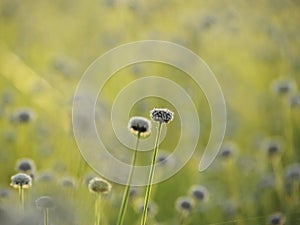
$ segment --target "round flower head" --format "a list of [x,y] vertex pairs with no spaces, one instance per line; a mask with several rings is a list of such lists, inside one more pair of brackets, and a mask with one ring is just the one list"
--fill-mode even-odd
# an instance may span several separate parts
[[275,80],[273,83],[273,88],[276,94],[281,95],[285,95],[291,93],[292,93],[296,90],[296,86],[294,81],[290,80]]
[[[140,198],[138,199],[134,202],[134,208],[136,212],[136,213],[141,214],[143,213],[144,205],[144,200]],[[147,215],[151,217],[152,216],[154,216],[157,212],[157,205],[153,202],[149,202],[149,204],[147,210],[148,214]]]
[[267,174],[261,178],[260,179],[258,183],[258,187],[261,189],[268,189],[273,188],[275,183],[275,179],[273,174]]
[[156,162],[158,166],[172,168],[174,167],[176,162],[175,157],[171,156],[169,152],[162,150],[158,153],[157,157]]
[[137,187],[132,187],[130,188],[129,197],[131,198],[135,198],[137,195],[138,197],[138,195],[140,191]]
[[23,173],[19,173],[11,177],[11,183],[10,185],[14,188],[30,188],[30,187],[32,184],[32,178],[28,175]]
[[128,128],[133,134],[137,135],[144,136],[144,137],[150,134],[151,130],[151,122],[147,119],[143,117],[132,117],[129,122],[128,127]]
[[233,143],[227,143],[223,145],[220,151],[220,156],[225,159],[227,159],[231,158],[235,155],[236,151],[236,147],[237,148],[235,144]]
[[294,94],[296,95],[292,95],[289,99],[289,103],[292,108],[295,108],[300,106],[300,94]]
[[297,180],[298,182],[300,179],[300,164],[296,163],[295,163],[293,164],[292,164],[286,168],[286,179],[287,179],[291,181]]
[[271,215],[269,219],[269,224],[272,225],[281,225],[285,224],[285,219],[281,213],[276,213],[272,215]]
[[60,183],[62,187],[67,188],[76,188],[76,183],[74,179],[70,177],[64,177],[58,182]]
[[111,184],[107,181],[103,179],[96,177],[92,179],[91,179],[88,186],[90,191],[90,192],[95,193],[99,193],[106,194],[110,192],[111,188]]
[[12,116],[12,122],[21,123],[27,123],[31,122],[34,118],[34,114],[30,109],[24,108],[25,109],[20,109],[15,112]]
[[16,163],[16,169],[18,172],[22,172],[28,174],[32,174],[35,170],[35,164],[32,159],[22,158],[24,159],[19,159]]
[[54,208],[55,205],[53,199],[51,197],[47,196],[43,196],[39,198],[34,202],[36,203],[36,207],[42,209],[49,209]]
[[44,171],[38,175],[37,180],[37,181],[42,182],[50,182],[54,180],[54,175],[49,171]]
[[206,188],[206,187],[199,185],[195,185],[190,188],[190,192],[189,192],[191,197],[195,200],[198,201],[206,201],[208,198],[208,192]]
[[282,150],[282,146],[283,144],[281,140],[279,139],[269,139],[271,140],[267,140],[264,144],[264,150],[267,152],[268,156],[273,157],[273,156],[281,154]]
[[236,214],[238,210],[238,209],[235,203],[231,201],[226,201],[221,204],[222,210],[223,215],[226,217],[232,217],[236,216]]
[[193,206],[192,199],[188,197],[179,197],[176,201],[176,209],[180,212],[188,212],[192,211]]
[[154,108],[154,109],[150,111],[150,117],[151,117],[153,121],[161,123],[168,123],[172,121],[174,113],[171,111],[167,109],[163,108]]
[[2,189],[1,191],[0,189],[0,199],[8,198],[10,195],[10,190],[6,189]]

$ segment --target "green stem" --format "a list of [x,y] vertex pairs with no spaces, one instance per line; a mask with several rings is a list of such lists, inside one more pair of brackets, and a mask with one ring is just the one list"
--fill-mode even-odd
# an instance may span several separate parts
[[19,195],[21,207],[21,208],[24,213],[25,208],[24,195],[24,190],[21,184],[18,189],[19,189]]
[[132,158],[131,166],[127,183],[123,197],[121,208],[118,219],[117,224],[117,225],[121,225],[124,223],[125,213],[127,208],[129,196],[132,179],[134,171],[135,163],[136,165],[137,151],[138,147],[140,138],[140,133],[138,133],[135,150],[134,151]]
[[271,161],[272,167],[275,179],[275,188],[279,199],[281,203],[282,205],[284,201],[283,190],[282,172],[283,170],[281,164],[281,158],[276,156],[271,159]]
[[96,217],[95,225],[100,225],[101,211],[102,210],[101,207],[102,209],[101,204],[101,194],[99,194],[98,193],[97,198],[95,202],[95,219]]
[[184,225],[185,224],[186,214],[185,216],[182,212],[180,215],[179,221],[179,225]]
[[286,124],[284,127],[285,136],[287,141],[287,145],[286,148],[288,160],[290,160],[294,158],[294,148],[293,131],[293,127],[291,114],[291,110],[290,106],[289,106],[285,104],[285,105],[282,106],[285,108],[285,120]]
[[162,123],[160,121],[158,128],[158,130],[156,138],[154,151],[151,165],[150,170],[149,179],[148,177],[148,182],[146,190],[144,205],[143,212],[142,216],[141,225],[145,225],[146,223],[148,209],[150,197],[151,190],[152,188],[153,176],[154,178],[155,165],[158,151],[159,139],[160,136]]
[[48,209],[46,209],[48,208],[44,209],[44,225],[48,225]]

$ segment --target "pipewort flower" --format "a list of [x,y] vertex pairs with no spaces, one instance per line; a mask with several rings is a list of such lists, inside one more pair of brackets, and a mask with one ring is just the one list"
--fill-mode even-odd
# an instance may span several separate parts
[[147,214],[147,209],[149,204],[150,196],[152,185],[154,175],[155,167],[157,160],[159,141],[162,124],[166,124],[172,121],[174,116],[174,113],[168,109],[164,108],[154,108],[154,109],[150,111],[150,116],[153,121],[158,123],[157,133],[156,138],[154,150],[148,180],[148,184],[147,184],[145,197],[144,204],[144,208],[142,216],[141,225],[145,225],[146,224]]
[[208,200],[208,191],[206,187],[199,185],[195,185],[191,187],[189,191],[190,196],[196,201],[194,202],[203,202]]
[[193,202],[192,198],[188,197],[180,197],[176,200],[175,205],[175,207],[178,212],[180,213],[180,218],[179,223],[180,225],[185,224],[186,220],[192,211],[194,206],[193,207]]
[[24,173],[31,176],[32,179],[36,170],[35,164],[33,160],[26,158],[21,158],[23,159],[19,159],[16,163],[16,171],[22,173]]
[[276,213],[272,215],[271,215],[269,219],[269,224],[272,225],[283,225],[285,224],[285,220],[284,216],[280,213]]
[[28,189],[31,187],[32,183],[32,178],[28,175],[23,173],[19,173],[11,177],[11,183],[10,185],[14,188],[18,189],[19,190],[19,194],[20,202],[22,208],[24,211],[25,206],[23,205],[25,204],[24,197],[24,189]]
[[48,225],[49,223],[49,209],[51,209],[55,207],[55,206],[54,202],[52,198],[48,196],[42,196],[36,200],[35,203],[37,208],[43,210],[44,218],[44,225]]
[[127,183],[124,193],[122,201],[121,208],[119,213],[117,225],[121,225],[124,223],[124,219],[128,203],[128,201],[130,193],[131,184],[134,171],[135,164],[136,164],[137,153],[140,137],[145,137],[149,135],[151,131],[151,122],[147,119],[143,117],[132,117],[129,121],[128,125],[128,129],[135,135],[137,135],[136,147],[135,147],[132,158],[131,166]]
[[102,208],[101,200],[101,196],[107,194],[111,191],[111,184],[107,181],[103,179],[98,177],[95,177],[89,181],[88,188],[90,192],[96,194],[95,207],[95,225],[100,225],[101,212]]

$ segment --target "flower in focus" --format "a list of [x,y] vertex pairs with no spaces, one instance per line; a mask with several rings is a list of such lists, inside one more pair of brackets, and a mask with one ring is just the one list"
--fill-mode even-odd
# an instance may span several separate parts
[[23,173],[19,173],[11,177],[11,183],[10,185],[14,188],[21,188],[26,189],[31,187],[32,183],[32,178],[28,175]]
[[161,123],[168,123],[172,121],[174,113],[168,109],[162,108],[154,108],[154,109],[150,111],[150,115],[153,121]]

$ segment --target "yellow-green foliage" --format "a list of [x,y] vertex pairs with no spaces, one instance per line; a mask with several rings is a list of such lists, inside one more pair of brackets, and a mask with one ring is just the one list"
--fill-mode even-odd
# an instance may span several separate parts
[[[186,166],[171,178],[154,186],[150,199],[157,204],[156,215],[149,219],[149,224],[179,224],[180,216],[175,207],[177,197],[188,195],[191,185],[203,185],[209,190],[209,199],[199,204],[194,212],[185,220],[186,224],[204,225],[213,224],[268,224],[269,216],[280,211],[288,224],[298,224],[300,216],[299,177],[292,181],[285,177],[289,166],[300,161],[299,143],[300,121],[299,106],[290,108],[288,102],[290,96],[279,96],[272,88],[272,83],[279,79],[287,79],[300,86],[300,27],[300,5],[298,0],[242,0],[230,1],[214,0],[210,1],[154,0],[89,0],[85,1],[73,0],[1,0],[0,5],[0,217],[0,224],[10,225],[10,218],[17,219],[19,204],[17,191],[9,187],[11,176],[17,173],[15,164],[19,158],[31,158],[35,162],[37,170],[34,176],[32,188],[25,193],[25,207],[32,216],[30,222],[23,221],[27,224],[42,224],[41,212],[32,208],[36,199],[44,195],[52,196],[57,205],[49,214],[49,220],[58,225],[77,224],[93,224],[95,196],[89,193],[86,178],[89,174],[96,175],[81,156],[73,136],[71,119],[73,94],[82,75],[89,65],[99,56],[119,45],[138,40],[153,39],[175,42],[190,49],[201,57],[210,67],[215,74],[224,93],[228,114],[228,123],[225,140],[235,143],[236,147],[233,155],[227,158],[218,157],[207,171],[198,173],[198,164],[210,133],[210,109],[204,94],[190,78],[181,71],[166,65],[148,63],[127,67],[117,72],[108,82],[100,94],[104,104],[109,109],[120,90],[138,77],[154,75],[171,79],[181,85],[191,97],[197,108],[201,125],[201,133],[196,152]],[[180,135],[178,109],[162,99],[153,97],[144,99],[134,105],[130,114],[149,117],[149,111],[157,105],[172,109],[176,114],[161,148],[171,153]],[[115,224],[121,203],[124,186],[113,183],[111,193],[103,197],[101,218],[102,224]],[[144,197],[144,188],[139,188],[138,195],[130,200],[124,224],[140,224],[140,215],[135,210],[135,203]],[[107,118],[108,127],[100,128],[99,134],[109,143],[113,155],[120,147]],[[275,137],[283,141],[282,152],[276,155],[269,156],[263,147],[264,140]],[[15,113],[24,108],[30,110],[33,117],[29,123],[19,123],[12,120]],[[138,164],[150,163],[151,152],[138,154]],[[53,175],[51,181],[39,181],[45,171]],[[130,161],[129,155],[125,152],[120,158]],[[6,189],[9,196],[4,195]]]

